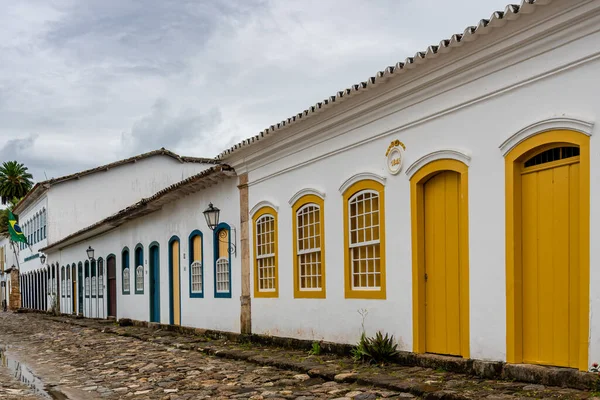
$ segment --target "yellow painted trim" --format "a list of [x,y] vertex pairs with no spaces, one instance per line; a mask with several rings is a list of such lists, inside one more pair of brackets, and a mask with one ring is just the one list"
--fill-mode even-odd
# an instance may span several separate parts
[[[325,242],[324,219],[324,200],[320,197],[312,194],[308,194],[301,197],[293,204],[292,209],[293,250],[294,298],[326,298]],[[314,204],[319,207],[320,223],[321,253],[321,280],[322,286],[321,290],[309,291],[304,291],[300,290],[299,270],[297,252],[297,213],[299,209],[308,204]]]
[[[359,181],[347,188],[343,193],[343,210],[344,232],[344,258],[345,298],[364,299],[386,299],[386,265],[385,261],[386,257],[385,244],[385,196],[383,184],[373,180],[368,179]],[[370,190],[377,191],[379,195],[380,227],[380,254],[381,276],[381,289],[369,291],[363,290],[353,290],[351,283],[351,276],[349,232],[349,222],[348,203],[350,198],[357,193],[364,190]]]
[[424,209],[423,187],[426,181],[437,173],[444,171],[454,171],[460,175],[460,187],[461,193],[459,229],[460,233],[460,254],[465,255],[461,257],[460,274],[460,307],[461,357],[470,358],[469,283],[469,249],[468,218],[468,166],[458,160],[448,159],[442,159],[430,162],[419,169],[410,179],[411,193],[411,225],[412,247],[413,299],[413,352],[424,353],[426,348],[425,341],[426,334],[425,329],[425,292],[424,235]]
[[522,296],[521,233],[521,213],[514,210],[521,210],[521,163],[525,160],[538,153],[542,149],[564,145],[577,145],[580,149],[579,161],[580,165],[580,203],[579,207],[580,217],[579,251],[580,269],[580,307],[579,370],[588,371],[589,301],[589,248],[590,244],[589,233],[590,205],[590,159],[589,136],[576,131],[564,130],[556,130],[543,132],[528,138],[514,147],[505,157],[506,248],[506,302],[507,332],[506,336],[507,356],[507,363],[523,363],[522,334]]
[[[254,296],[258,298],[278,298],[278,288],[279,284],[278,275],[278,218],[277,211],[273,208],[269,206],[262,207],[253,214],[252,221],[253,230],[254,234],[253,238],[254,252]],[[262,216],[268,214],[274,217],[274,233],[275,237],[274,241],[275,253],[275,291],[260,291],[258,284],[258,264],[256,248],[257,239],[256,236],[256,221]]]

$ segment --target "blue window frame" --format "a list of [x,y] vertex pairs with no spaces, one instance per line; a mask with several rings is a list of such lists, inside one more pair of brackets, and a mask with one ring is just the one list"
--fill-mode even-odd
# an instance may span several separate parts
[[188,244],[189,254],[189,296],[192,298],[204,298],[204,267],[203,234],[198,230],[194,230],[189,236]]
[[130,295],[130,278],[131,276],[129,262],[130,262],[129,257],[129,250],[126,246],[122,251],[122,295]]
[[215,229],[213,233],[214,253],[214,298],[231,298],[231,251],[231,230],[229,225],[225,223],[220,223]]
[[91,290],[90,288],[91,297],[96,297],[97,299],[97,276],[96,271],[97,273],[97,268],[96,261],[92,259],[91,264],[91,277],[90,282]]
[[104,262],[103,258],[100,257],[97,262],[98,268],[98,275],[97,279],[98,291],[98,296],[99,298],[103,298],[104,286]]
[[85,297],[88,298],[90,297],[91,287],[90,270],[90,266],[89,261],[85,261],[84,264],[84,272],[85,276],[84,283],[84,289]]
[[135,248],[135,265],[134,280],[134,284],[135,294],[144,294],[144,267],[143,244],[138,243]]

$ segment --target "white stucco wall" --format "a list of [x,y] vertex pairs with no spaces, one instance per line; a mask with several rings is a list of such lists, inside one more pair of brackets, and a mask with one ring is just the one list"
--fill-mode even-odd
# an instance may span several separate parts
[[48,240],[50,244],[59,240],[114,213],[143,198],[148,197],[170,185],[209,168],[209,164],[193,163],[182,163],[168,156],[157,155],[131,163],[91,174],[75,180],[68,181],[52,186],[47,195],[49,208],[48,221]]
[[[117,283],[117,318],[129,318],[148,321],[150,312],[149,277],[149,245],[155,241],[160,245],[160,315],[162,323],[169,323],[169,275],[168,242],[172,236],[178,236],[180,240],[181,304],[181,325],[235,332],[240,331],[240,301],[241,287],[240,254],[231,256],[231,277],[232,287],[231,298],[214,298],[214,266],[213,233],[207,226],[202,212],[210,201],[221,210],[220,220],[230,225],[232,229],[232,244],[235,237],[233,227],[237,230],[237,244],[239,248],[239,194],[236,177],[226,181],[200,192],[184,197],[156,212],[129,222],[101,236],[93,238],[48,255],[48,264],[57,262],[61,265],[85,260],[87,247],[92,246],[95,250],[95,258],[102,257],[105,261],[104,285],[106,288],[106,259],[109,254],[116,255]],[[204,238],[203,248],[204,256],[204,298],[191,298],[189,290],[189,253],[188,238],[193,230],[200,230]],[[140,242],[144,247],[144,294],[135,294],[134,285],[134,263],[135,247]],[[130,249],[131,287],[130,294],[122,295],[121,262],[121,251],[126,246]],[[91,312],[89,301],[86,297],[84,305],[84,315],[96,317],[96,302],[91,303]],[[107,299],[105,293],[104,302],[100,301],[98,311],[100,317],[106,316]],[[61,299],[63,312],[71,312],[66,299]]]
[[[598,32],[585,35],[583,23],[577,35],[565,32],[544,36],[544,43],[519,47],[519,51],[495,60],[450,82],[437,84],[426,93],[412,95],[410,100],[403,99],[374,111],[350,124],[343,122],[323,134],[315,126],[315,138],[296,145],[282,146],[281,152],[265,151],[262,159],[249,166],[249,208],[266,199],[279,207],[279,298],[252,298],[252,325],[254,333],[351,343],[358,339],[361,327],[360,309],[369,310],[365,322],[368,335],[380,330],[394,334],[402,349],[411,351],[413,346],[410,184],[405,168],[424,155],[442,149],[458,149],[471,156],[469,179],[470,355],[477,359],[506,360],[505,200],[504,159],[498,147],[513,134],[532,123],[555,117],[568,116],[595,123],[591,140],[591,289],[600,285],[600,271],[595,267],[600,260],[600,250],[593,244],[600,233],[600,214],[596,205],[600,199],[599,139],[597,122],[600,118],[600,104],[597,100],[600,84],[597,78],[600,63],[595,55],[600,49]],[[387,300],[357,300],[344,298],[344,257],[341,183],[359,172],[371,172],[385,177]],[[327,299],[293,299],[292,211],[288,201],[298,190],[312,188],[325,193],[325,246],[327,277]],[[600,294],[590,290],[590,361],[600,359]],[[385,169],[385,152],[390,142],[399,138],[406,146],[404,171],[395,177]],[[535,17],[542,18],[553,10],[549,8]],[[285,142],[286,133],[279,138]]]

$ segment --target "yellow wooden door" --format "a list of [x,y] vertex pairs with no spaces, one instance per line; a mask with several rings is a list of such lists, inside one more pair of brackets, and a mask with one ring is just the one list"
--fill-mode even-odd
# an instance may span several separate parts
[[171,245],[172,247],[171,251],[172,261],[172,288],[173,320],[174,325],[181,325],[180,294],[180,278],[179,255],[179,241],[173,241]]
[[426,352],[451,355],[461,355],[460,308],[460,259],[461,255],[459,251],[459,213],[460,177],[458,173],[451,171],[444,171],[434,176],[424,184],[424,231],[425,277],[425,344]]
[[525,164],[521,175],[522,217],[523,331],[523,362],[568,367],[578,367],[579,309],[579,207],[579,156],[570,156],[566,158],[556,157],[555,161]]

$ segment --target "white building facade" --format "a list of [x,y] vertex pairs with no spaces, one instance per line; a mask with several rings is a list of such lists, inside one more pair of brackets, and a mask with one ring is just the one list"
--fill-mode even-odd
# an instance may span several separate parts
[[130,204],[152,195],[170,185],[209,168],[214,161],[207,159],[192,157],[183,157],[164,149],[154,151],[70,175],[38,183],[13,210],[19,216],[19,223],[27,238],[29,245],[19,244],[18,265],[23,283],[23,303],[25,307],[46,310],[51,309],[54,301],[58,304],[63,292],[58,279],[60,264],[41,258],[39,250],[101,219],[109,216]]
[[[594,205],[600,192],[598,129],[600,80],[595,79],[600,68],[600,0],[528,2],[510,7],[406,60],[221,153],[218,164],[138,202],[121,203],[118,214],[90,219],[68,217],[78,228],[42,248],[65,280],[60,310],[95,317],[109,316],[220,330],[354,344],[364,326],[370,336],[378,330],[393,334],[402,350],[478,359],[563,366],[585,370],[600,354],[600,301],[592,289],[600,283],[599,252],[590,244],[600,228],[600,217]],[[212,231],[201,214],[209,202],[219,206],[224,224]],[[72,283],[104,282],[94,293]],[[86,248],[94,248],[96,268],[86,266]],[[90,188],[89,198],[100,201],[101,192]],[[109,258],[114,271],[108,283],[106,270]],[[49,222],[53,221],[53,205],[48,196]],[[114,291],[115,308],[105,300]],[[70,198],[65,190],[61,202]]]

